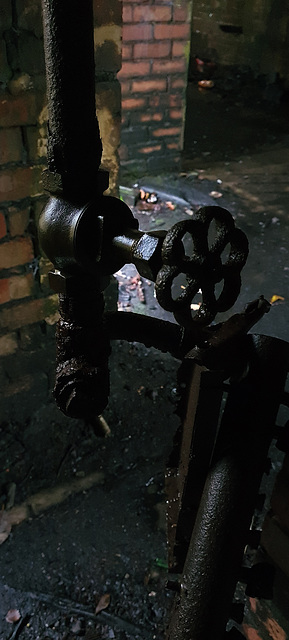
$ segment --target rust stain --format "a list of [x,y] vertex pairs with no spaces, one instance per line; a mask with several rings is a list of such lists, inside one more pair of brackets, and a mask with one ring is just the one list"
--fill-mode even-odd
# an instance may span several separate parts
[[257,611],[257,599],[252,597],[249,598],[250,607],[253,613],[256,613]]
[[246,624],[243,624],[243,630],[247,639],[248,640],[262,640],[262,638],[258,633],[256,629]]
[[264,623],[265,628],[268,630],[270,637],[274,640],[285,640],[287,639],[287,635],[275,619],[271,618],[267,618],[267,619]]

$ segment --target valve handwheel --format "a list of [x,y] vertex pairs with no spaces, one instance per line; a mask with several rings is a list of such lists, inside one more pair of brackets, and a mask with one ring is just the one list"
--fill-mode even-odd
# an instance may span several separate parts
[[[248,242],[245,234],[235,226],[234,219],[226,209],[214,206],[202,207],[195,215],[193,219],[176,223],[167,233],[163,242],[162,253],[163,266],[158,273],[156,281],[156,294],[158,302],[165,310],[173,312],[178,323],[188,327],[192,322],[207,325],[212,322],[218,312],[226,311],[233,305],[239,295],[241,283],[240,273],[246,261],[248,254]],[[172,285],[176,278],[182,274],[186,277],[186,284],[178,297],[172,298]],[[196,314],[192,316],[191,307],[194,298],[200,290],[202,294],[202,301]],[[186,255],[184,243],[185,236],[190,236],[194,248],[190,256]],[[209,244],[209,227],[214,222],[214,232],[215,236],[213,242]],[[216,285],[223,282],[223,286],[220,294],[216,294]]]

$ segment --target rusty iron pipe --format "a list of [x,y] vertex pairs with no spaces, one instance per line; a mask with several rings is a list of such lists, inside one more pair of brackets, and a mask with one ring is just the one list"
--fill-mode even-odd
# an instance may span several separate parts
[[64,196],[78,201],[87,202],[95,195],[95,182],[101,159],[102,148],[95,108],[95,77],[93,31],[93,9],[92,0],[70,0],[68,5],[60,0],[42,0],[45,56],[49,120],[48,165],[50,173],[56,178]]
[[[94,278],[89,269],[100,249],[102,236],[97,217],[97,208],[88,211],[86,203],[99,201],[108,185],[106,172],[99,172],[102,150],[95,105],[95,81],[92,0],[71,0],[68,4],[59,0],[42,0],[48,107],[48,171],[43,183],[53,196],[48,206],[51,216],[42,215],[39,225],[40,242],[59,271],[55,272],[56,289],[60,294],[60,318],[56,331],[57,353],[56,379],[54,393],[57,404],[67,416],[93,418],[102,412],[107,403],[109,388],[108,359],[110,351],[109,341],[103,326],[103,312],[104,306],[103,289],[107,283],[107,278]],[[81,248],[75,240],[75,227],[85,227],[87,239],[93,235],[95,243],[90,256],[84,236]],[[58,217],[55,225],[55,207]]]

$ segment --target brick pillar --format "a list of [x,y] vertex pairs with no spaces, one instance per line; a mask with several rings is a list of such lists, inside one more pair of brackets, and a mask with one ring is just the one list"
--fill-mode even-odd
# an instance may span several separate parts
[[122,68],[119,74],[122,90],[122,112],[123,116],[122,127],[121,164],[129,170],[151,171],[178,167],[183,141],[185,102],[185,92],[187,81],[187,67],[190,43],[190,14],[191,2],[187,0],[146,0],[142,3],[131,0],[123,0],[123,31]]
[[[47,198],[42,185],[42,172],[46,165],[47,124],[46,92],[42,29],[41,0],[1,0],[0,7],[0,378],[1,396],[0,419],[26,420],[36,406],[47,400],[49,389],[54,377],[54,324],[57,318],[58,298],[49,288],[47,275],[51,265],[40,249],[37,238],[37,221]],[[95,26],[96,92],[96,104],[103,146],[103,167],[110,171],[110,191],[115,192],[117,188],[118,172],[118,150],[120,135],[120,87],[116,76],[121,64],[121,2],[117,0],[94,0]],[[67,28],[69,28],[69,2],[67,8]],[[77,76],[74,87],[77,92]]]

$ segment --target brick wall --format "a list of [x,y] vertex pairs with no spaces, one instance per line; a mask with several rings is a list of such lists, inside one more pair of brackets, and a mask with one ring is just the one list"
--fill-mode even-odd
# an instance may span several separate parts
[[118,76],[121,82],[122,94],[122,132],[120,156],[122,166],[130,170],[150,171],[177,167],[182,147],[184,122],[185,92],[187,81],[187,64],[189,52],[190,30],[190,15],[191,3],[187,0],[146,0],[141,3],[131,0],[123,0],[123,22],[122,69]]
[[[33,409],[48,397],[52,382],[54,366],[54,326],[57,316],[58,299],[48,287],[47,274],[51,266],[49,262],[41,252],[37,238],[37,221],[47,197],[42,188],[42,173],[46,160],[46,126],[47,120],[45,74],[43,47],[41,6],[40,0],[1,0],[0,7],[0,358],[1,412],[0,419],[25,419]],[[108,3],[98,0],[94,0],[95,23],[96,93],[96,103],[103,145],[103,166],[110,171],[110,191],[115,193],[118,179],[118,149],[120,137],[120,87],[116,75],[121,65],[121,1],[112,0]]]

